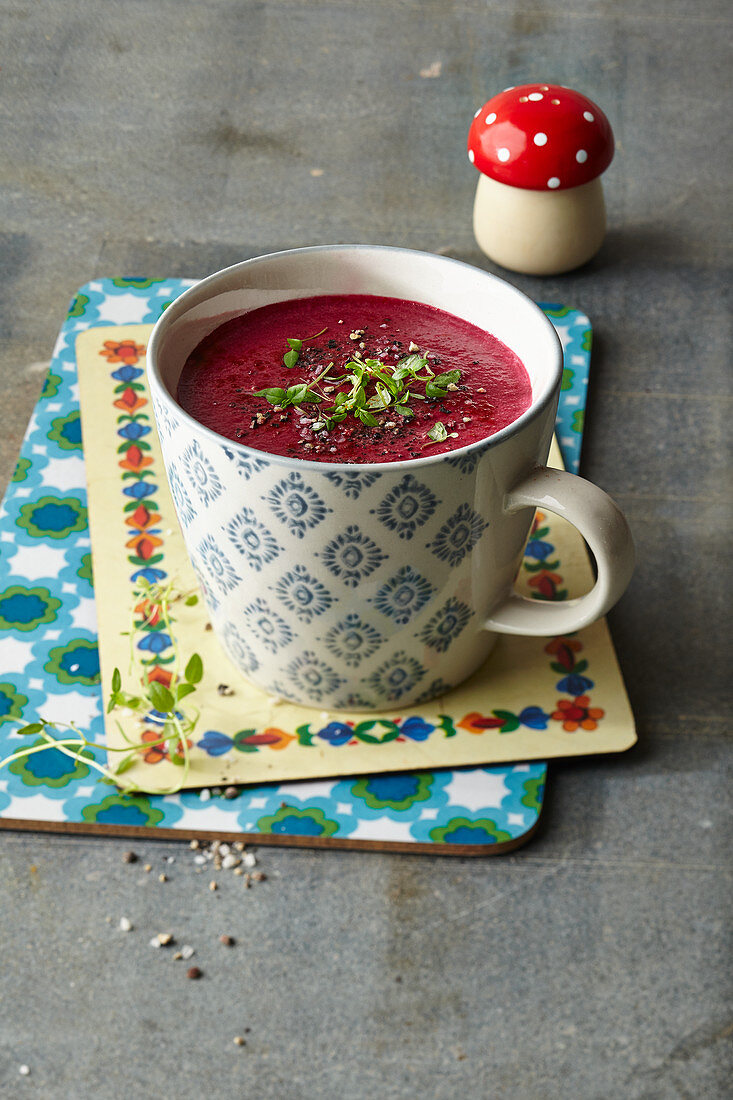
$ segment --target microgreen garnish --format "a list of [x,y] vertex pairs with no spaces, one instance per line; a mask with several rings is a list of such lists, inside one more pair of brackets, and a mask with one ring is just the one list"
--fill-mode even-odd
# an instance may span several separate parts
[[[380,415],[385,413],[407,419],[414,415],[414,401],[444,400],[449,392],[458,390],[462,372],[456,369],[436,374],[426,356],[411,342],[410,353],[393,365],[374,358],[364,358],[358,348],[344,365],[339,376],[332,373],[335,364],[331,363],[314,378],[291,387],[266,387],[255,392],[254,396],[261,396],[278,410],[310,404],[320,405],[310,426],[316,434],[326,433],[350,416],[369,427],[380,427]],[[288,338],[289,351],[283,357],[283,364],[290,369],[298,362],[303,343],[321,336],[327,330],[323,329],[314,336],[303,339]],[[427,434],[431,442],[443,442],[449,434],[439,422]],[[362,329],[351,333],[352,340],[364,334]],[[393,422],[384,420],[391,427],[395,426]],[[343,387],[334,393],[336,386]]]
[[304,383],[287,388],[269,387],[255,392],[254,396],[264,396],[269,403],[278,408],[283,409],[290,407],[297,407],[304,403],[318,403],[324,399]]
[[[76,724],[40,720],[23,726],[15,733],[22,737],[39,736],[42,742],[27,745],[0,761],[0,767],[42,751],[54,749],[100,772],[104,780],[129,793],[141,790],[158,794],[174,793],[184,786],[188,776],[190,759],[189,737],[195,729],[199,716],[198,709],[181,706],[183,700],[194,693],[203,676],[203,663],[199,654],[193,653],[179,674],[180,656],[174,641],[175,661],[169,687],[155,680],[148,681],[144,669],[139,678],[140,688],[138,695],[125,691],[119,668],[113,670],[107,713],[122,708],[137,715],[142,725],[155,710],[156,726],[161,730],[158,739],[136,741],[129,737],[119,722],[116,723],[125,743],[117,748],[89,740]],[[181,599],[188,607],[198,602],[197,594],[179,592],[171,582],[167,585],[151,584],[141,577],[133,594],[134,612],[129,633],[131,657],[135,654],[134,640],[147,624],[161,623],[165,631],[175,640],[169,606]],[[164,745],[170,762],[182,768],[179,782],[164,788],[130,782],[123,774],[139,759],[141,753]],[[101,764],[93,754],[101,747],[108,753],[122,753],[117,765]]]
[[427,434],[430,440],[437,443],[442,442],[449,436],[446,427],[442,422],[438,421]]
[[290,349],[283,357],[283,363],[288,369],[292,369],[298,361],[303,343],[309,342],[324,334],[328,330],[325,328],[313,336],[304,338],[287,338],[286,341]]

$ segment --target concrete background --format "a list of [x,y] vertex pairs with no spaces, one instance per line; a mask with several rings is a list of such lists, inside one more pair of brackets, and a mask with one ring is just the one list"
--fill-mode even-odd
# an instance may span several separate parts
[[[376,242],[439,250],[489,268],[472,240],[471,209],[476,177],[464,154],[472,111],[503,86],[541,79],[575,86],[602,105],[616,130],[617,154],[605,178],[610,228],[605,248],[587,268],[557,279],[508,278],[537,299],[565,301],[588,311],[594,326],[593,378],[582,472],[615,496],[632,523],[640,561],[631,589],[609,619],[639,725],[640,744],[626,756],[554,765],[540,834],[514,857],[477,860],[260,849],[268,881],[247,892],[229,875],[211,895],[184,845],[0,834],[0,1091],[9,1098],[230,1097],[268,1100],[392,1098],[723,1098],[731,1069],[729,793],[730,679],[723,656],[730,636],[727,569],[731,514],[723,480],[730,436],[729,339],[731,11],[725,0],[591,0],[571,6],[558,0],[197,0],[63,0],[0,2],[0,362],[3,423],[0,435],[0,481],[7,482],[70,296],[94,276],[199,276],[254,253],[311,243]],[[147,947],[149,936],[170,927],[196,948],[206,979],[191,983]],[[150,876],[120,860],[129,846],[155,865]],[[116,929],[123,914],[137,926],[127,937]],[[234,950],[217,944],[221,931],[238,937]],[[245,1048],[231,1041],[249,1026]],[[438,62],[440,77],[419,76]]]

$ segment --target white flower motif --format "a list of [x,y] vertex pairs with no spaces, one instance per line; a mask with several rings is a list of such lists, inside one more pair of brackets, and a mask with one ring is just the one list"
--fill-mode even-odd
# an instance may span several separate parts
[[327,506],[313,488],[305,482],[299,473],[291,473],[288,477],[280,481],[267,495],[266,499],[277,519],[284,523],[295,537],[303,539],[306,530],[319,524],[332,509]]
[[254,672],[259,666],[259,662],[250,646],[242,637],[237,627],[232,622],[226,622],[222,629],[222,640],[234,663],[248,673]]
[[187,528],[195,517],[195,512],[189,496],[185,489],[175,464],[170,463],[167,471],[169,484],[177,515],[182,526]]
[[357,525],[350,525],[346,530],[328,543],[321,554],[324,565],[338,578],[350,587],[356,587],[363,579],[374,571],[387,557],[369,537],[362,533]]
[[223,450],[225,455],[234,465],[240,475],[247,481],[256,473],[269,467],[270,463],[263,459],[256,458],[234,452],[230,448],[224,447]]
[[372,513],[389,529],[395,531],[401,539],[410,540],[414,535],[416,530],[428,520],[434,512],[438,502],[434,494],[424,485],[418,482],[413,476],[408,474],[386,496]]
[[421,609],[434,593],[434,587],[429,581],[410,566],[404,566],[380,588],[373,600],[374,605],[379,611],[393,619],[398,625],[404,625]]
[[377,694],[382,701],[396,701],[414,688],[425,674],[426,670],[417,660],[400,651],[376,669],[365,681]]
[[223,528],[226,532],[235,548],[242,554],[253,569],[258,572],[262,571],[263,566],[273,560],[279,554],[281,549],[269,530],[264,524],[260,523],[252,509],[243,508],[240,513]]
[[328,631],[324,638],[324,644],[334,656],[349,666],[356,667],[365,659],[372,655],[384,640],[377,630],[367,623],[356,613],[352,612]]
[[221,495],[223,487],[210,461],[205,457],[198,441],[194,440],[183,452],[182,459],[186,473],[196,493],[204,504],[208,505]]
[[241,579],[226,555],[210,535],[206,535],[198,546],[197,550],[201,565],[209,578],[224,596],[235,588]]
[[258,599],[244,609],[244,614],[247,618],[248,629],[255,635],[260,643],[272,653],[289,644],[293,640],[294,634],[288,625],[263,599]]
[[327,589],[301,565],[295,565],[292,570],[285,574],[272,588],[285,607],[305,623],[310,623],[313,618],[321,614],[332,605],[333,600]]
[[318,701],[337,690],[345,682],[331,667],[310,651],[305,651],[289,664],[285,672],[298,692],[309,696]]
[[446,561],[453,567],[457,566],[477,543],[488,525],[468,504],[464,502],[441,528],[433,540],[427,547],[440,559]]
[[345,495],[350,499],[357,500],[362,491],[377,481],[382,475],[375,473],[362,473],[355,471],[334,471],[326,473],[326,477],[338,487],[342,488]]
[[418,636],[425,644],[441,653],[446,651],[455,639],[465,628],[473,613],[469,607],[456,599],[449,599],[446,603],[428,622]]

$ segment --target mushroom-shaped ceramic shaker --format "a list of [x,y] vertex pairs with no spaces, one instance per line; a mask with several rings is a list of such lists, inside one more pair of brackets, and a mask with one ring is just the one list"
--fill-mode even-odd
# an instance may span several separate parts
[[605,206],[599,177],[613,159],[614,143],[610,124],[599,107],[583,95],[565,87],[542,84],[529,84],[508,89],[490,99],[475,115],[468,136],[468,158],[481,173],[475,198],[473,226],[477,242],[488,257],[503,267],[525,274],[546,275],[569,271],[588,261],[600,249],[605,233]]

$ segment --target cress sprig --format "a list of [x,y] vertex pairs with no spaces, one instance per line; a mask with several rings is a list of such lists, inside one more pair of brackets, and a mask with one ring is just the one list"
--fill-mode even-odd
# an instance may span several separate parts
[[[93,768],[102,775],[104,781],[111,783],[127,793],[143,790],[149,793],[172,794],[183,788],[189,773],[190,753],[188,739],[198,723],[199,711],[182,701],[193,694],[203,677],[203,661],[198,653],[191,655],[182,672],[178,672],[180,656],[176,647],[174,670],[170,686],[146,679],[144,670],[140,670],[140,694],[123,691],[121,672],[114,668],[107,712],[122,708],[137,715],[141,722],[148,719],[152,710],[162,717],[163,723],[159,737],[151,741],[136,741],[129,737],[120,723],[116,723],[125,744],[115,747],[90,741],[76,724],[39,719],[16,730],[16,736],[41,736],[42,742],[24,746],[0,761],[0,767],[49,749],[56,749],[76,761]],[[132,668],[134,657],[134,638],[146,626],[160,621],[171,638],[175,639],[170,610],[170,605],[181,599],[188,607],[198,602],[197,594],[179,592],[172,582],[164,586],[139,578],[133,595],[135,610],[143,615],[142,621],[133,614],[129,635]],[[124,775],[144,751],[166,745],[170,762],[182,768],[179,781],[166,788],[130,782]],[[92,750],[103,747],[107,753],[118,753],[122,756],[116,766],[104,765],[95,759]]]
[[[330,374],[335,365],[331,362],[315,379],[289,387],[266,387],[255,392],[253,396],[262,396],[278,411],[307,405],[324,406],[317,409],[311,424],[313,431],[327,433],[350,415],[370,427],[380,426],[379,416],[388,412],[406,419],[415,415],[410,402],[444,399],[449,391],[457,391],[462,373],[458,369],[437,373],[432,369],[426,356],[411,352],[395,365],[386,364],[380,359],[362,357],[361,352],[355,351],[351,359],[345,363],[341,377]],[[290,349],[282,359],[289,369],[297,363],[304,340],[287,339]],[[430,443],[442,442],[450,436],[456,437],[457,433],[449,433],[441,422],[437,422],[427,434]],[[348,388],[333,393],[334,389],[348,382]],[[323,334],[327,329],[306,340],[311,340]],[[325,407],[327,400],[333,403]]]

